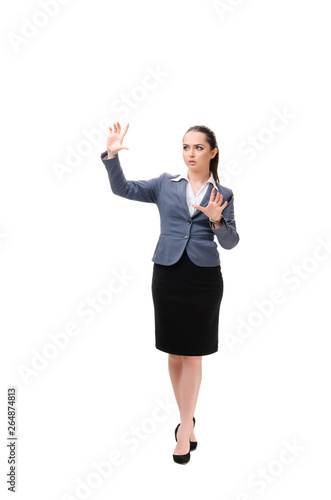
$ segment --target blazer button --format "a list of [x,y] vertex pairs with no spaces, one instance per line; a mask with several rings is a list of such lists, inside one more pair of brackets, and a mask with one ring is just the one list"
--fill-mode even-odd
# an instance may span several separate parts
[[187,220],[187,223],[190,224],[193,222],[191,220]]
[[188,238],[188,235],[185,235],[185,238]]

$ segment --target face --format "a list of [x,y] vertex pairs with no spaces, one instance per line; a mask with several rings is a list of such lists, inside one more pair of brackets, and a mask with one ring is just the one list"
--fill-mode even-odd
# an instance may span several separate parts
[[202,171],[209,170],[210,161],[217,153],[217,148],[211,150],[210,146],[206,140],[206,136],[203,132],[191,131],[184,136],[183,143],[183,158],[187,166],[191,169],[195,171]]

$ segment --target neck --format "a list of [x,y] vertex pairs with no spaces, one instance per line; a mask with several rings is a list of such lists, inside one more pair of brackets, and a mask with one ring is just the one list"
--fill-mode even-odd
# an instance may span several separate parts
[[198,171],[192,171],[191,167],[188,171],[188,178],[191,183],[198,184],[203,184],[209,180],[210,174],[209,167],[207,167],[207,169],[205,171],[201,172],[202,171],[196,172]]

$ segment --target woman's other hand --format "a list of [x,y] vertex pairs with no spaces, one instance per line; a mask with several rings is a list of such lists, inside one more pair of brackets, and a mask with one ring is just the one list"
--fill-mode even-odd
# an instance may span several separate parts
[[227,200],[222,206],[223,196],[223,195],[218,192],[217,193],[216,197],[214,200],[215,188],[213,187],[208,205],[204,207],[197,205],[193,205],[193,207],[201,211],[208,217],[214,220],[219,220],[223,211],[227,204]]

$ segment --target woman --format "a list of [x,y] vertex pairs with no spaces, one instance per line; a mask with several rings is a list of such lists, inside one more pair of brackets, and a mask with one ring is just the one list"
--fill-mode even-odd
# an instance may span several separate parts
[[172,459],[177,463],[184,464],[190,460],[190,452],[198,447],[194,431],[195,421],[194,415],[202,376],[202,356],[218,351],[218,329],[219,311],[223,293],[223,281],[218,250],[214,235],[223,248],[230,249],[237,245],[239,238],[236,228],[232,190],[220,185],[217,172],[218,162],[218,147],[214,133],[208,127],[195,126],[188,129],[183,139],[183,158],[187,168],[182,174],[174,176],[166,172],[150,180],[130,181],[125,178],[118,156],[118,151],[129,148],[121,144],[128,129],[129,123],[121,134],[121,125],[117,121],[110,130],[107,142],[107,150],[100,156],[106,168],[113,193],[132,200],[156,203],[160,213],[161,231],[152,260],[153,264],[152,291],[155,321],[155,345],[157,349],[168,353],[168,366],[170,377],[180,414],[180,421],[175,430],[176,445]]

